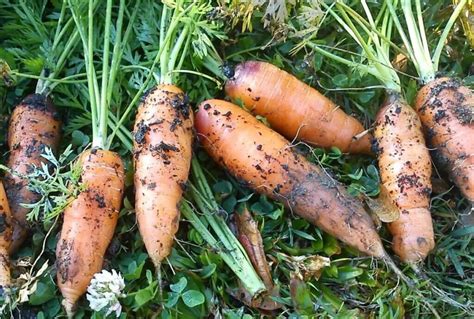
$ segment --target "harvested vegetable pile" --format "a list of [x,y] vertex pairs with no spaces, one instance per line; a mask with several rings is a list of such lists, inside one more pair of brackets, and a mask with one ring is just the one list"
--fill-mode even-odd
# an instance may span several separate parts
[[26,1],[0,0],[0,172],[0,318],[9,318],[295,318],[406,318],[466,318],[474,315],[474,107],[473,2],[469,0],[442,1],[400,0],[378,1],[191,0],[96,0]]

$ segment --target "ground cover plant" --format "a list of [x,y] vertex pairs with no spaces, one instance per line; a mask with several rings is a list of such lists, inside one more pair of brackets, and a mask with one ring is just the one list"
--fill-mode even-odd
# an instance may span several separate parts
[[[431,152],[441,142],[430,131],[430,120],[436,120],[436,134],[443,134],[443,121],[462,119],[454,127],[472,131],[473,117],[474,57],[472,43],[472,1],[378,1],[184,0],[89,1],[77,0],[0,0],[0,166],[11,213],[2,200],[0,211],[0,316],[7,318],[108,318],[251,318],[268,317],[291,318],[464,318],[474,315],[474,280],[472,200],[469,181],[461,177],[472,168],[472,141],[464,132],[447,166],[433,151],[431,180],[424,176],[424,184],[431,182],[431,194],[424,193],[433,222],[434,244],[420,257],[406,258],[392,247],[392,236],[386,224],[399,218],[398,202],[390,204],[377,148],[367,149],[372,134],[381,142],[390,135],[380,131],[380,110],[390,89],[404,97],[409,116],[418,111]],[[367,256],[373,248],[354,234],[337,232],[310,212],[321,192],[313,191],[304,169],[291,176],[302,185],[287,193],[287,181],[280,183],[275,174],[286,174],[285,168],[297,171],[300,165],[317,168],[323,190],[339,187],[346,203],[372,214],[362,216],[401,272],[380,252]],[[308,119],[299,112],[310,86],[316,90],[307,94],[323,100],[342,117],[352,120],[356,129],[344,135],[343,152],[331,142],[312,140],[311,131],[299,136],[299,122]],[[455,78],[434,93],[442,102],[459,105],[452,114],[435,101],[436,114],[424,114],[419,89],[435,76]],[[263,165],[267,157],[258,153],[282,144],[280,156],[296,160],[278,171],[273,164]],[[291,75],[289,91],[271,82]],[[365,147],[352,152],[349,146],[353,134]],[[45,99],[41,107],[30,107],[32,93]],[[279,197],[293,194],[298,189],[294,206]],[[240,167],[246,155],[261,164]],[[151,221],[152,211],[167,207],[166,213]],[[233,137],[224,142],[215,137],[213,131]],[[276,181],[270,190],[259,189],[267,180]],[[403,136],[402,123],[387,120]],[[255,74],[255,65],[260,65],[266,74]],[[80,289],[71,278],[81,277]],[[258,178],[250,179],[251,175],[265,169]],[[449,20],[458,10],[462,18]],[[266,133],[260,144],[258,130]],[[110,155],[114,160],[97,163]],[[239,137],[247,130],[248,138]],[[209,150],[222,144],[216,152]]]

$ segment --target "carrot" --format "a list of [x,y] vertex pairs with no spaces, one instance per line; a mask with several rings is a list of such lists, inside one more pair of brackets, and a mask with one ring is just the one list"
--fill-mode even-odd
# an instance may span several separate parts
[[423,260],[434,247],[434,234],[431,216],[429,209],[431,189],[431,163],[428,151],[425,145],[421,124],[416,112],[403,101],[397,93],[388,96],[386,102],[377,115],[374,133],[381,179],[382,183],[400,211],[399,219],[389,224],[389,229],[393,236],[393,250],[404,262],[413,263]]
[[288,73],[269,63],[256,61],[246,61],[236,66],[234,74],[227,82],[225,86],[226,94],[235,100],[241,100],[248,109],[254,114],[264,116],[275,130],[290,140],[295,138],[316,146],[327,148],[335,146],[344,152],[371,154],[370,146],[371,138],[370,133],[359,136],[364,130],[363,125],[356,119],[348,115],[339,107],[319,92]]
[[139,107],[136,118],[134,131],[135,195],[135,208],[140,232],[148,252],[155,266],[159,268],[162,260],[170,254],[173,243],[174,236],[178,229],[180,213],[178,208],[186,182],[188,178],[192,155],[193,119],[192,112],[184,94],[180,89],[172,85],[158,85],[152,91],[148,93]]
[[0,289],[10,286],[11,282],[11,278],[9,266],[9,258],[8,253],[12,240],[12,216],[6,194],[2,183],[0,181]]
[[[108,137],[109,119],[109,110],[116,77],[119,73],[122,55],[120,48],[127,43],[130,33],[128,28],[122,35],[122,22],[130,28],[138,10],[138,3],[132,9],[128,24],[123,21],[125,14],[125,1],[120,2],[117,12],[117,24],[112,55],[110,54],[113,2],[108,0],[105,6],[105,21],[104,30],[94,30],[94,1],[89,1],[86,14],[81,6],[71,6],[70,9],[82,41],[88,85],[88,93],[92,126],[92,149],[84,151],[77,160],[82,169],[81,180],[85,188],[70,204],[64,211],[64,218],[60,236],[56,249],[57,265],[57,283],[64,298],[62,302],[68,318],[73,318],[76,303],[85,292],[93,276],[102,269],[105,252],[112,239],[116,226],[124,192],[124,165],[119,155],[110,149],[113,139]],[[102,70],[100,87],[98,81],[98,73],[94,63],[95,52],[101,52]],[[94,47],[100,42],[94,41],[97,34],[103,34],[103,47]],[[87,24],[78,17],[87,16]]]
[[[56,153],[60,141],[61,125],[59,115],[50,98],[43,94],[33,94],[26,97],[20,104],[16,106],[11,116],[8,131],[8,146],[10,151],[7,165],[12,171],[21,175],[25,175],[31,171],[33,165],[39,168],[46,160],[41,155],[46,147],[51,148]],[[10,205],[12,214],[14,218],[12,244],[10,250],[15,251],[27,237],[29,227],[27,223],[27,215],[30,209],[24,207],[20,204],[29,204],[34,203],[39,199],[39,195],[33,192],[28,189],[28,181],[18,175],[7,173],[5,179],[5,189]]]
[[211,157],[238,178],[246,182],[253,189],[274,199],[282,202],[294,212],[349,245],[368,255],[389,260],[371,219],[359,201],[349,195],[343,186],[331,178],[323,171],[292,150],[290,143],[280,135],[261,123],[250,114],[233,104],[220,100],[207,100],[201,104],[196,115],[195,126],[201,143]]
[[439,78],[428,83],[419,91],[414,105],[423,123],[430,148],[433,149],[433,157],[439,168],[447,170],[451,180],[456,184],[463,194],[469,201],[474,202],[474,143],[469,136],[474,136],[474,93],[468,88],[461,85],[460,81],[450,78]]
[[[33,166],[39,167],[47,161],[42,156],[46,147],[50,148],[56,154],[61,136],[61,122],[58,113],[49,96],[51,92],[60,81],[57,79],[70,55],[77,45],[79,38],[77,30],[73,28],[72,18],[66,15],[68,3],[63,1],[59,15],[50,21],[43,21],[43,15],[29,10],[22,12],[25,8],[14,10],[18,18],[29,16],[36,30],[45,36],[51,34],[50,45],[46,57],[43,51],[44,38],[34,47],[28,48],[27,51],[34,51],[36,56],[42,60],[47,61],[36,84],[35,93],[27,96],[15,108],[11,116],[8,131],[8,138],[9,156],[7,164],[11,172],[7,172],[4,184],[13,217],[13,235],[10,253],[16,251],[28,235],[29,229],[27,222],[27,215],[32,211],[21,204],[32,204],[40,200],[40,195],[29,190],[27,180],[21,177],[33,171]],[[18,46],[20,51],[25,49],[23,41],[26,35],[22,34],[17,37],[13,36],[7,41]],[[6,72],[4,76],[15,75],[22,77],[26,75],[12,70],[6,64]],[[48,30],[49,26],[54,26],[53,30]],[[30,43],[36,43],[35,39]],[[0,61],[0,69],[3,62]]]
[[81,178],[86,187],[72,203],[64,210],[64,220],[56,251],[57,263],[58,285],[64,297],[63,304],[68,314],[72,312],[75,303],[86,291],[92,277],[102,269],[103,259],[106,250],[112,238],[118,218],[118,214],[121,206],[124,187],[124,166],[118,154],[107,150],[93,149],[80,154],[79,162],[82,169]]

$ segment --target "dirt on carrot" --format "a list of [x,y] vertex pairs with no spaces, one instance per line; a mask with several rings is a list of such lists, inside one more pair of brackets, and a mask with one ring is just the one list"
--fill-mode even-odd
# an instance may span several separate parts
[[[8,131],[8,146],[10,151],[7,165],[13,172],[24,175],[31,172],[34,166],[39,167],[47,161],[42,156],[46,147],[51,148],[56,153],[61,135],[61,123],[59,115],[50,98],[41,94],[31,94],[24,99],[20,104],[15,107],[10,119]],[[10,250],[15,252],[26,238],[29,229],[26,218],[29,210],[20,204],[30,204],[34,203],[39,199],[39,195],[29,190],[27,180],[20,177],[14,174],[6,174],[5,181],[5,188],[14,219],[13,230],[13,241]]]
[[393,238],[393,250],[404,262],[415,263],[424,260],[428,254],[434,247],[434,234],[430,210],[431,178],[431,162],[428,150],[425,144],[421,124],[416,112],[404,102],[398,94],[389,95],[385,104],[378,113],[375,124],[374,137],[380,171],[381,181],[389,195],[400,211],[399,218],[388,225]]
[[68,315],[72,314],[77,301],[86,291],[92,277],[102,269],[105,252],[113,236],[121,205],[124,188],[124,168],[121,158],[115,153],[107,150],[91,149],[81,154],[79,161],[82,168],[82,182],[86,187],[64,212],[64,220],[59,240],[56,247],[57,283],[64,297],[63,304]]

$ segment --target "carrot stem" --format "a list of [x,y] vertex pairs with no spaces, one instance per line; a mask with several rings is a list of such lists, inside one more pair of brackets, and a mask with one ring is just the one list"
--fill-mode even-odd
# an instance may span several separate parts
[[[183,10],[169,23],[168,28],[166,32],[160,32],[160,46],[157,54],[149,70],[149,72],[143,84],[139,89],[128,106],[127,106],[117,123],[116,129],[115,129],[110,133],[108,147],[110,147],[113,139],[117,133],[118,128],[121,127],[134,107],[141,97],[150,82],[153,78],[153,73],[158,63],[162,64],[162,57],[164,56],[167,49],[165,45],[171,41],[173,34],[179,24],[179,20],[191,9],[190,5]],[[162,16],[162,27],[160,30],[166,30],[166,21],[163,22],[164,18],[163,13],[166,17],[166,11],[163,7]]]
[[[197,205],[203,214],[204,217],[218,237],[223,247],[219,246],[219,250],[224,249],[223,253],[228,254],[228,259],[227,263],[242,282],[244,286],[247,290],[254,298],[266,290],[265,286],[253,267],[249,258],[244,249],[234,235],[222,218],[216,214],[220,210],[219,206],[215,200],[211,189],[202,170],[198,161],[194,158],[192,161],[192,178],[198,187],[191,186],[191,194]],[[188,216],[194,221],[198,217]],[[212,240],[207,242],[212,245]],[[206,228],[205,234],[209,234]],[[203,228],[199,226],[198,230]]]
[[432,58],[434,69],[436,72],[438,70],[440,57],[441,55],[442,49],[449,34],[449,33],[453,26],[456,20],[462,11],[463,8],[467,2],[467,0],[461,0],[453,12],[446,25],[440,37],[436,48]]
[[433,55],[431,57],[428,45],[425,28],[422,17],[422,12],[420,0],[415,0],[415,8],[417,17],[415,18],[412,8],[412,0],[401,0],[401,6],[408,32],[408,37],[402,26],[395,10],[398,1],[391,0],[386,2],[390,12],[393,21],[398,31],[407,50],[408,55],[415,67],[422,83],[425,84],[433,80],[439,67],[439,62],[442,50],[449,33],[467,1],[463,0],[460,1],[450,17],[439,39]]
[[106,15],[104,39],[103,45],[104,45],[103,53],[102,72],[102,79],[100,95],[100,102],[99,106],[100,108],[98,146],[103,149],[105,145],[105,141],[107,134],[107,124],[108,116],[107,97],[106,93],[108,90],[108,84],[109,70],[110,66],[109,63],[110,41],[110,33],[112,13],[112,0],[107,0],[106,11]]

